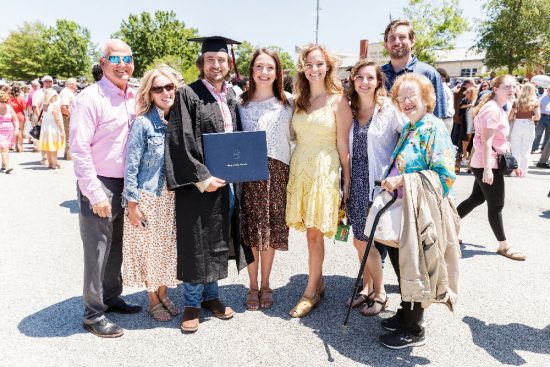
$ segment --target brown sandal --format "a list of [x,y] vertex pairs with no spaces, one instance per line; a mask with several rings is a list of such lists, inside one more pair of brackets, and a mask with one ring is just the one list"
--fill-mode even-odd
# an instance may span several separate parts
[[160,301],[172,316],[177,316],[180,312],[180,311],[171,301],[167,296],[166,298],[160,299]]
[[352,308],[357,308],[361,306],[366,305],[371,306],[373,302],[372,298],[375,293],[374,289],[372,292],[367,295],[366,295],[362,293],[358,293],[352,303],[351,300],[351,296],[346,302],[346,306],[349,307],[350,303],[352,304]]
[[156,321],[161,322],[166,322],[172,320],[172,315],[167,311],[169,310],[165,309],[162,303],[158,303],[158,304],[148,308],[147,311],[152,318]]
[[224,320],[230,319],[234,316],[235,312],[229,307],[222,303],[220,299],[216,298],[211,300],[201,302],[201,307],[208,309],[212,312],[215,317]]
[[252,289],[252,288],[248,290],[247,294],[247,298],[245,304],[246,308],[250,311],[256,311],[259,309],[260,305],[259,292],[261,292],[257,289]]
[[[379,314],[387,308],[388,300],[388,299],[387,295],[384,301],[376,300],[378,299],[373,299],[373,303],[370,305],[365,306],[361,311],[361,315],[368,317],[375,316]],[[375,311],[373,312],[369,312],[369,309],[375,309]]]
[[260,303],[260,307],[263,308],[268,309],[272,307],[273,303],[273,291],[269,287],[265,287],[260,289],[260,297],[259,299]]
[[526,259],[526,255],[522,253],[518,250],[511,246],[506,249],[501,250],[501,249],[497,250],[497,253],[503,256],[513,260],[520,261],[525,261]]

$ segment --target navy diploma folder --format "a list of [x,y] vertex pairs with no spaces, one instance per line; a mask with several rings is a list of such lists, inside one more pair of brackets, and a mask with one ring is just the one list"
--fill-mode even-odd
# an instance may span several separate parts
[[222,133],[202,134],[205,163],[212,175],[231,183],[267,180],[269,176],[268,172],[267,149],[266,135],[265,131],[252,131],[248,132],[240,132]]

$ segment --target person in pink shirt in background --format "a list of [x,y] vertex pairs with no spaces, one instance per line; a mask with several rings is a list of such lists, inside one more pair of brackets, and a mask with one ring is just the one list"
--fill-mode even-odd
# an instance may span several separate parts
[[[507,114],[502,107],[514,97],[516,81],[512,75],[504,75],[492,80],[492,92],[483,97],[474,112],[475,117],[474,121],[475,135],[473,142],[474,152],[470,162],[475,179],[473,189],[470,197],[463,201],[457,208],[459,216],[463,218],[478,206],[487,201],[488,209],[488,219],[499,245],[497,253],[513,260],[523,261],[527,256],[513,247],[506,241],[501,213],[505,202],[505,193],[504,176],[499,173],[497,155],[511,150],[507,137],[510,129]],[[515,170],[516,176],[521,176],[523,171],[519,168]]]
[[78,180],[79,221],[84,250],[84,279],[83,300],[85,308],[84,328],[97,336],[110,338],[122,336],[123,328],[105,318],[105,313],[113,312],[124,313],[136,313],[141,311],[141,307],[128,304],[120,297],[122,290],[121,266],[122,260],[123,216],[122,200],[125,150],[131,122],[135,114],[135,92],[127,85],[134,69],[133,58],[131,48],[121,40],[112,39],[105,44],[99,61],[105,77],[95,84],[84,89],[75,100],[70,119],[70,149],[74,165],[75,174]]

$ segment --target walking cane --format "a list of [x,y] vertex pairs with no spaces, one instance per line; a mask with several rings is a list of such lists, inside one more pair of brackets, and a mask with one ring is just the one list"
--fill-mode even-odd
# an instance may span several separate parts
[[[387,204],[382,207],[375,217],[371,230],[370,236],[368,237],[366,250],[362,259],[357,277],[355,283],[350,303],[349,303],[345,319],[342,328],[341,332],[343,333],[347,330],[348,322],[353,303],[358,291],[359,283],[361,280],[364,269],[366,265],[366,261],[371,247],[374,240],[374,236],[377,225],[380,218],[383,213],[396,201],[398,192],[395,189],[392,194],[392,198]],[[376,181],[375,183],[376,187],[381,185],[381,181]]]

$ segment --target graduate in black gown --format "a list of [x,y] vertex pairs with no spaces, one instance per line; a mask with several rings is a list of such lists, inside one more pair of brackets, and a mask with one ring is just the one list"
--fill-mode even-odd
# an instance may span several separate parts
[[202,52],[196,63],[200,73],[200,79],[177,90],[167,127],[165,152],[167,185],[169,190],[174,190],[176,199],[177,248],[177,278],[184,282],[184,311],[181,325],[182,331],[193,332],[198,329],[201,307],[209,308],[217,318],[224,319],[233,318],[234,311],[220,302],[217,281],[228,276],[228,260],[230,256],[235,256],[239,270],[254,260],[251,252],[240,245],[240,201],[241,185],[230,184],[211,175],[204,161],[202,134],[240,131],[241,127],[235,94],[227,81],[230,69],[230,62],[227,43],[238,43],[220,36],[194,39],[202,43]]

